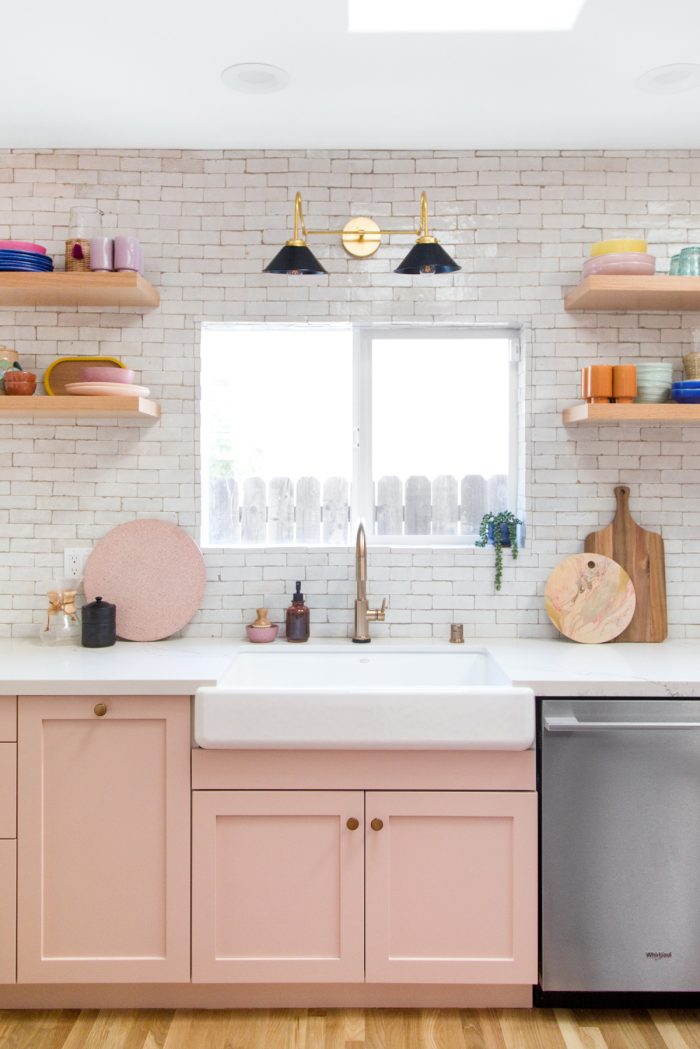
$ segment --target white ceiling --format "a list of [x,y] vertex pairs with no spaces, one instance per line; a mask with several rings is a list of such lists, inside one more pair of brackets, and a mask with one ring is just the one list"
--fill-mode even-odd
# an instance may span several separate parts
[[[700,5],[694,0],[589,0],[573,31],[560,33],[392,34],[348,34],[345,0],[90,0],[33,0],[3,4],[0,76],[0,147],[343,148],[442,149],[700,147],[700,89],[660,96],[637,90],[634,79],[649,68],[674,63],[700,63]],[[222,84],[220,72],[238,62],[264,62],[284,67],[292,79],[282,92],[258,95],[234,93]],[[493,4],[499,0],[464,0]]]

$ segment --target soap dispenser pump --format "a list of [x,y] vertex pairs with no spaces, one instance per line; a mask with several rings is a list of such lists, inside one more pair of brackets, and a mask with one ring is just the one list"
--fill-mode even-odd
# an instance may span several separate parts
[[304,602],[304,596],[301,590],[301,581],[296,581],[296,590],[292,598],[292,602],[286,612],[286,635],[287,641],[297,643],[308,641],[310,634],[310,611]]

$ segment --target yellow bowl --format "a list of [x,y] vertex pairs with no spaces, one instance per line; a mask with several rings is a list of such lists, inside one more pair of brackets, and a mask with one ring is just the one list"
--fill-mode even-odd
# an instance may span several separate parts
[[598,242],[593,244],[590,249],[590,256],[593,257],[616,253],[647,253],[648,244],[645,240],[629,239],[613,239],[611,240]]

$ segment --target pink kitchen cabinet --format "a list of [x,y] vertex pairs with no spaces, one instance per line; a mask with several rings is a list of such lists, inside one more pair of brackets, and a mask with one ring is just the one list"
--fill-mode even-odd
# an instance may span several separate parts
[[16,842],[12,840],[0,840],[0,984],[14,983],[16,971]]
[[333,983],[529,985],[537,979],[537,797],[534,791],[453,791],[196,789],[193,796],[193,981],[201,983]]
[[537,808],[535,792],[457,791],[402,792],[374,791],[366,794],[366,980],[376,982],[492,984],[531,984],[537,981]]
[[201,983],[241,982],[245,983],[360,982],[364,979],[364,795],[359,791],[288,790],[195,791],[193,798],[193,981]]
[[190,724],[189,697],[80,697],[24,697],[20,703],[18,732],[18,981],[25,983],[179,982],[189,980]]

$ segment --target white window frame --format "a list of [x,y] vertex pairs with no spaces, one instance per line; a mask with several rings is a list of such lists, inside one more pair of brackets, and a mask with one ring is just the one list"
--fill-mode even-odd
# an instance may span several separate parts
[[360,521],[365,521],[368,544],[379,546],[472,546],[478,535],[408,535],[376,534],[374,530],[376,518],[374,502],[372,459],[372,377],[371,352],[373,339],[444,339],[507,340],[509,344],[509,373],[508,392],[510,421],[508,467],[508,508],[517,514],[520,423],[518,407],[519,369],[521,357],[521,330],[511,325],[391,325],[353,326],[353,470],[351,506],[353,533]]
[[[508,394],[510,423],[508,465],[508,508],[517,513],[519,506],[519,455],[522,436],[519,398],[522,331],[511,324],[487,324],[443,325],[430,323],[420,324],[380,324],[360,325],[349,322],[293,322],[288,324],[283,322],[203,322],[202,328],[228,329],[232,331],[253,330],[262,327],[284,331],[304,329],[342,328],[352,330],[353,419],[352,442],[352,476],[350,480],[350,496],[349,547],[360,521],[365,523],[368,544],[376,546],[437,547],[471,547],[478,536],[466,534],[432,535],[375,534],[374,528],[376,519],[374,500],[372,458],[372,344],[375,339],[444,339],[507,340],[509,344],[509,371]],[[273,543],[254,545],[243,543],[235,546],[204,545],[206,550],[254,550],[277,549]],[[203,525],[208,513],[206,486],[200,484],[200,519]],[[201,482],[204,451],[200,440],[198,476]],[[317,549],[344,549],[319,543]],[[300,550],[309,544],[299,544]]]

